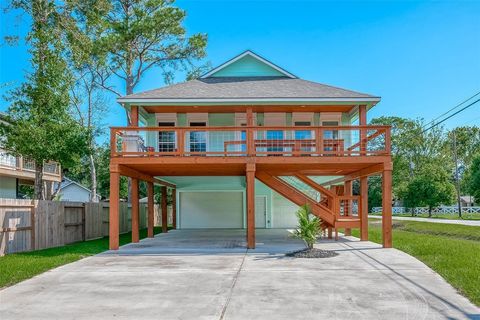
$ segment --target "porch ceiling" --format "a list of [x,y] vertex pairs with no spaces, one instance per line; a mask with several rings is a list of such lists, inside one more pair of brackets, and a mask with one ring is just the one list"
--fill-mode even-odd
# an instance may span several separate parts
[[[122,160],[128,160],[128,163],[117,163],[152,176],[160,176],[164,177],[173,176],[244,176],[245,174],[247,159],[241,157],[235,158],[225,158],[211,159],[214,157],[189,157],[189,159],[172,158],[168,160],[164,158],[156,158],[139,161],[133,161],[136,159],[119,159]],[[349,175],[361,170],[380,164],[385,163],[379,159],[372,161],[371,157],[366,157],[362,159],[346,159],[348,158],[338,159],[335,163],[330,160],[326,163],[320,161],[316,158],[307,158],[311,161],[305,161],[307,157],[296,159],[293,157],[283,157],[272,162],[273,159],[278,157],[256,157],[256,170],[270,172],[276,175],[291,175],[295,173],[300,173],[311,176],[342,176]],[[359,162],[353,162],[350,160],[356,160]]]

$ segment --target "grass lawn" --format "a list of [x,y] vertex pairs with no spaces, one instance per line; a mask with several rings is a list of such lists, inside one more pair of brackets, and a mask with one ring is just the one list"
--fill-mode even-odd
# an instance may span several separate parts
[[[108,250],[109,240],[108,236],[104,238],[82,242],[75,243],[64,246],[29,252],[11,254],[0,257],[0,288],[12,285],[59,266],[79,260],[86,257],[100,253],[104,251]],[[120,234],[120,246],[131,242],[131,233]],[[147,229],[140,230],[140,239],[147,237]],[[154,234],[161,233],[161,227],[154,227]]]
[[[458,214],[433,214],[430,218],[439,219],[462,220],[480,220],[480,213],[462,213],[462,218],[459,218]],[[401,217],[411,217],[413,216],[409,213],[404,213],[400,214],[394,214],[394,216]],[[423,214],[418,214],[413,217],[425,218],[428,218],[428,213],[421,213]],[[380,216],[383,214],[381,213],[369,213],[369,215]]]
[[[393,246],[415,257],[423,262],[438,273],[460,292],[476,305],[480,305],[480,227],[459,225],[433,223],[412,221],[394,220],[393,225]],[[371,219],[369,226],[369,240],[374,242],[381,243],[381,220]],[[359,237],[359,230],[352,230],[352,235]]]

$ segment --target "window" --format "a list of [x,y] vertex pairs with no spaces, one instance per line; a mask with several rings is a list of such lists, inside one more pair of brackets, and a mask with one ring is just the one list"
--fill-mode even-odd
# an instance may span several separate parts
[[[324,130],[324,139],[338,139],[338,130]],[[323,123],[322,121],[322,126],[338,126],[338,121],[324,121]]]
[[[191,131],[190,134],[190,152],[206,152],[207,150],[207,138],[206,131]],[[190,127],[206,127],[206,122],[190,122]]]
[[[323,136],[324,142],[324,151],[338,151],[339,147],[338,141],[337,141],[339,137],[338,134],[338,130],[324,130]],[[323,127],[324,126],[338,126],[338,121],[326,121],[322,122]]]
[[[312,140],[313,138],[313,134],[312,130],[295,130],[295,140]],[[314,150],[313,149],[310,142],[301,142],[300,150],[297,151],[309,152]],[[309,121],[295,121],[293,126],[311,126],[311,122]]]
[[[158,147],[159,152],[174,152],[176,146],[175,131],[161,131],[158,133],[159,145],[159,149]],[[174,127],[176,123],[172,122],[159,122],[158,125],[160,127]]]
[[[295,133],[295,139],[297,140],[301,140],[312,139],[312,131],[310,130],[296,130]],[[296,121],[294,124],[294,126],[310,126],[311,124],[311,122],[307,121]]]

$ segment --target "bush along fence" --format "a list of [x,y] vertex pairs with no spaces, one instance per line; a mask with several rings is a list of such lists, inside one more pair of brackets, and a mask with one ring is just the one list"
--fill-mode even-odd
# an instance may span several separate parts
[[[392,215],[399,214],[411,213],[416,214],[429,214],[429,207],[418,207],[414,208],[400,207],[392,207]],[[432,209],[432,214],[458,214],[458,207],[444,206],[446,207],[438,207]],[[480,207],[476,206],[477,207],[462,207],[462,213],[469,214],[476,213],[480,213]],[[383,208],[379,207],[373,207],[371,211],[373,213],[381,213]]]
[[[89,202],[85,203],[78,202],[41,201],[10,199],[0,199],[0,256],[10,253],[43,249],[67,244],[80,241],[90,240],[107,236],[109,228],[109,203],[102,202],[96,203]],[[120,233],[131,232],[131,205],[126,203],[120,203]],[[140,219],[139,224],[140,228],[147,228],[147,203],[140,203]],[[155,205],[154,224],[161,225],[161,210],[159,205]],[[169,209],[168,221],[173,220]]]

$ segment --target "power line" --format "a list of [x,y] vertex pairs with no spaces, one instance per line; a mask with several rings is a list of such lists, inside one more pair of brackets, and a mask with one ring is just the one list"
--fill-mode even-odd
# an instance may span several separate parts
[[434,124],[428,128],[424,130],[423,130],[422,134],[423,133],[429,130],[442,123],[451,118],[457,114],[463,111],[472,106],[478,102],[480,101],[480,99],[478,99],[473,102],[469,104],[463,108],[457,111],[449,116],[445,118],[439,122]]
[[424,127],[428,126],[433,123],[438,119],[442,117],[452,111],[459,107],[465,103],[478,95],[480,95],[480,91],[479,91],[472,96],[468,98],[463,101],[445,112],[440,115],[423,126]]

